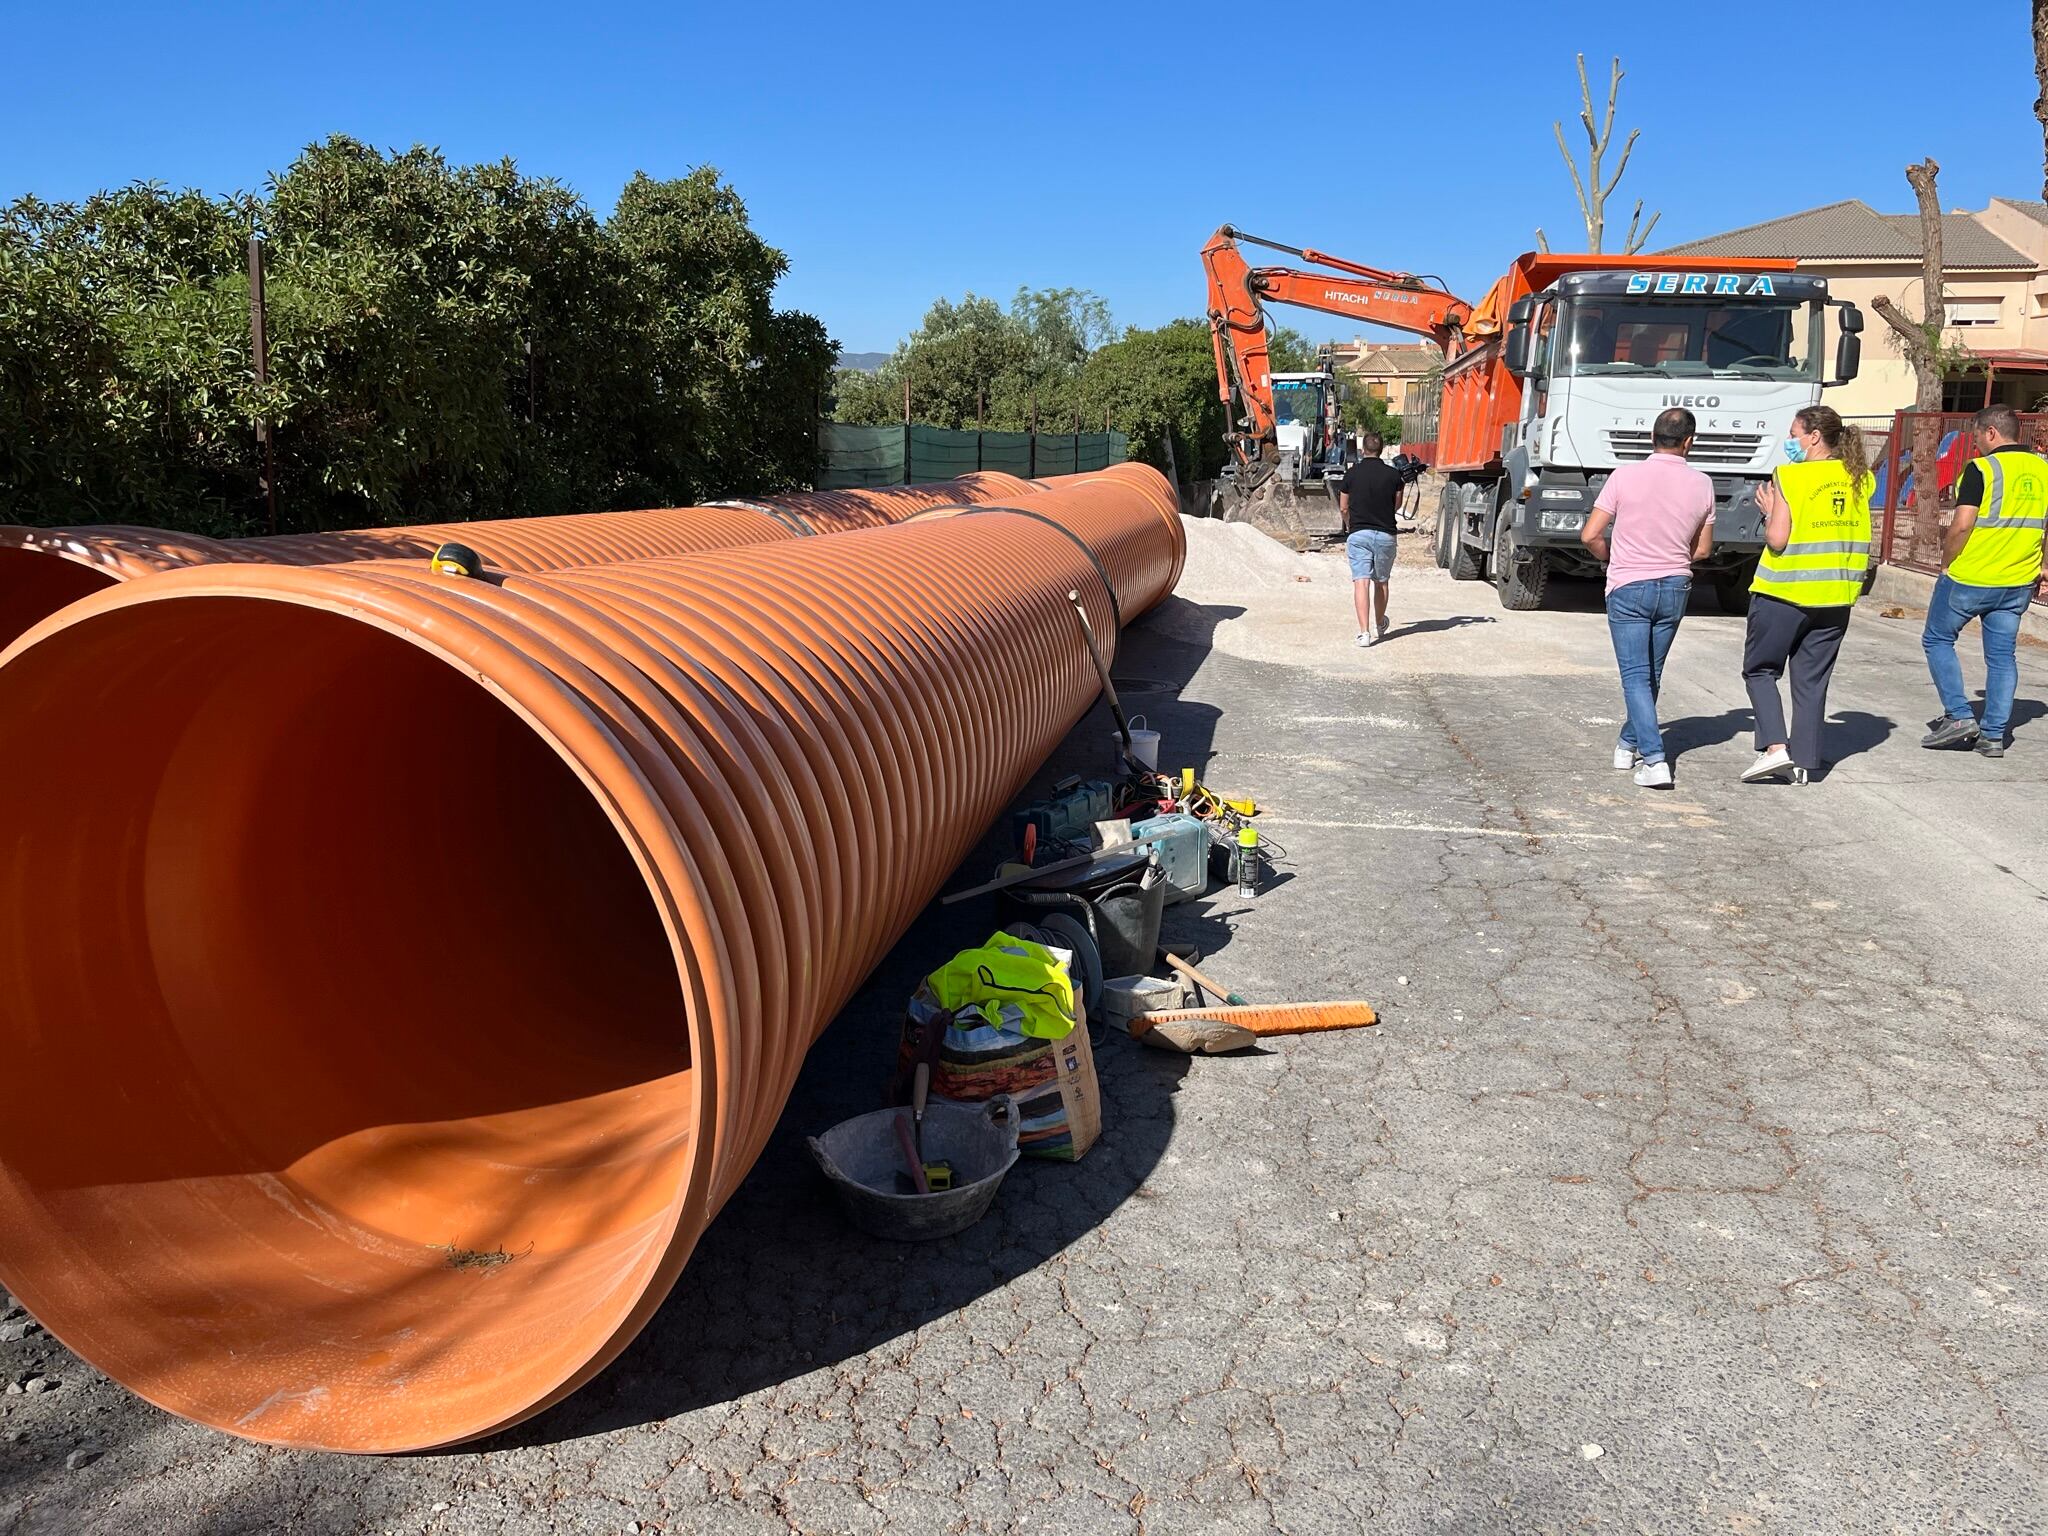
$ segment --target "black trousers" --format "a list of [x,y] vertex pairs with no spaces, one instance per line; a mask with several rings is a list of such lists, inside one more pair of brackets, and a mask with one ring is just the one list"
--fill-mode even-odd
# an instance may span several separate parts
[[[1755,715],[1757,751],[1786,741],[1795,764],[1812,772],[1823,766],[1821,749],[1830,680],[1852,611],[1849,607],[1807,608],[1759,593],[1751,597],[1744,654],[1744,679]],[[1788,736],[1778,682],[1789,667],[1793,725]]]

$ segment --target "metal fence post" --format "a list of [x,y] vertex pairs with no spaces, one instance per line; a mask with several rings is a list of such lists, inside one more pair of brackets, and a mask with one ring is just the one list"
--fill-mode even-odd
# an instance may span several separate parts
[[1903,502],[1900,468],[1900,448],[1906,428],[1906,411],[1896,411],[1894,417],[1886,452],[1886,476],[1885,517],[1880,549],[1880,564],[1893,564],[1894,537],[1897,513]]
[[[250,296],[251,357],[255,381],[260,389],[267,384],[267,351],[266,306],[264,284],[264,243],[260,237],[252,235],[247,243]],[[278,515],[275,477],[274,436],[266,417],[259,410],[255,423],[258,440],[263,450],[263,482],[266,501],[269,534],[278,533]]]

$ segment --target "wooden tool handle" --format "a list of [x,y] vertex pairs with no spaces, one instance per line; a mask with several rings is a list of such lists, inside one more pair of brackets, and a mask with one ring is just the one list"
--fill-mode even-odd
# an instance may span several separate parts
[[1222,1002],[1239,1005],[1245,1004],[1247,1000],[1223,987],[1198,969],[1191,963],[1169,952],[1160,950],[1162,957],[1169,967],[1198,985],[1213,998]]
[[1379,1021],[1371,1005],[1361,1001],[1334,1001],[1328,1002],[1191,1008],[1150,1012],[1131,1019],[1131,1034],[1138,1035],[1161,1023],[1208,1019],[1240,1025],[1260,1037],[1334,1030],[1374,1025]]

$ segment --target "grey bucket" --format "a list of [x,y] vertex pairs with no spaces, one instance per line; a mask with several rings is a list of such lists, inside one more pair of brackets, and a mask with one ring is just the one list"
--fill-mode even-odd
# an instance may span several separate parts
[[1019,1119],[1014,1101],[1006,1094],[981,1103],[962,1103],[934,1098],[928,1101],[923,1132],[924,1160],[951,1162],[955,1179],[952,1189],[925,1195],[897,1192],[897,1175],[908,1171],[896,1132],[896,1120],[910,1117],[908,1108],[892,1108],[857,1116],[807,1140],[815,1159],[839,1196],[851,1222],[874,1237],[902,1241],[921,1241],[953,1235],[976,1223],[987,1212],[1005,1175],[1018,1159]]

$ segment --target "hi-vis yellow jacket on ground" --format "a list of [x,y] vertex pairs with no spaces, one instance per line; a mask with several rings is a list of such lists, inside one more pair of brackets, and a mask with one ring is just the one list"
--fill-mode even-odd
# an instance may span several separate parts
[[1861,594],[1870,563],[1871,523],[1869,504],[1871,478],[1854,485],[1841,461],[1829,459],[1779,466],[1774,480],[1791,513],[1790,537],[1783,553],[1764,550],[1750,590],[1801,606],[1819,608],[1852,605]]
[[2032,586],[2042,571],[2044,530],[2048,530],[2048,460],[2028,451],[2006,448],[1973,461],[1984,483],[1983,500],[1965,546],[1948,568],[1949,578],[1964,585],[1994,588]]

